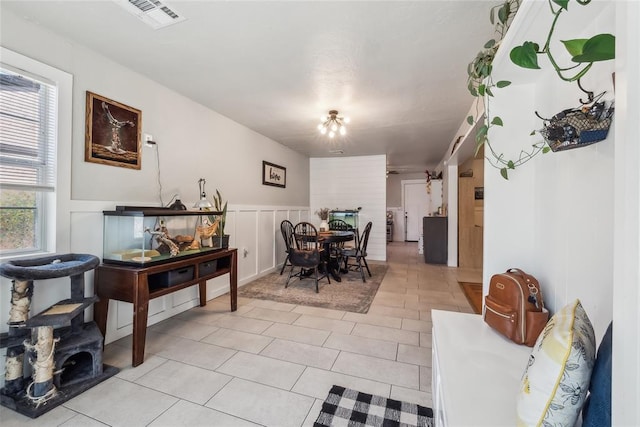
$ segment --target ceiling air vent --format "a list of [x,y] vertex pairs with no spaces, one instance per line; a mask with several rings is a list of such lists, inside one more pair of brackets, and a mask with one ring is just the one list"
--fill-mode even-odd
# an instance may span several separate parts
[[337,154],[339,155],[344,154],[344,151],[340,149],[335,149],[337,150],[329,150],[329,153],[332,154]]
[[155,29],[161,28],[186,20],[173,8],[158,0],[114,0],[126,10],[140,19],[148,25]]

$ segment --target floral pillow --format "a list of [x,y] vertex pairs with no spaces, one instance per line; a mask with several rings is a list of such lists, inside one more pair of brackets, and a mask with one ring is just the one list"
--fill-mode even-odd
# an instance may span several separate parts
[[560,310],[551,318],[538,338],[533,348],[521,382],[521,387],[517,400],[517,426],[574,426],[586,397],[595,358],[595,335],[591,322],[578,299]]

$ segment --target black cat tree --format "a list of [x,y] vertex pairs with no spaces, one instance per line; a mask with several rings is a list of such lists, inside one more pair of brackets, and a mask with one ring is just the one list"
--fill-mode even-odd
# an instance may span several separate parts
[[[11,302],[8,333],[0,335],[0,348],[6,348],[5,383],[0,392],[0,404],[32,418],[36,418],[117,373],[118,369],[102,363],[103,345],[104,339],[94,321],[84,323],[84,311],[99,299],[94,295],[85,297],[84,273],[97,267],[100,262],[98,257],[86,254],[67,254],[11,261],[0,265],[0,275],[12,279]],[[33,282],[70,276],[70,298],[61,301],[30,318],[31,299],[36,288],[47,286],[47,282],[39,283],[35,287]],[[26,362],[30,362],[31,370],[31,382],[28,375]]]

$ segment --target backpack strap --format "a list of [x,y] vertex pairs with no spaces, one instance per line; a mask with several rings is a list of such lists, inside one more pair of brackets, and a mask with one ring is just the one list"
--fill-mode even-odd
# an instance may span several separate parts
[[509,268],[506,273],[514,273],[520,275],[524,279],[528,286],[529,290],[530,296],[532,296],[536,299],[538,303],[537,305],[541,310],[544,309],[544,303],[541,290],[540,288],[533,285],[534,281],[537,282],[537,280],[531,275],[526,273],[522,270],[517,268]]

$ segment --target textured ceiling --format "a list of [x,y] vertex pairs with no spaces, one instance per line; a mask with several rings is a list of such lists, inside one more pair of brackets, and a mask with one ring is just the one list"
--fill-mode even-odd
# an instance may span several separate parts
[[[488,11],[496,1],[348,1],[254,2],[232,1],[166,1],[168,5],[186,17],[186,21],[155,31],[112,1],[3,1],[0,6],[98,52],[274,140],[312,157],[332,156],[330,150],[343,150],[345,155],[387,154],[390,170],[421,171],[435,166],[442,158],[473,100],[466,90],[466,65],[492,34]],[[316,130],[320,116],[335,108],[351,118],[347,136],[330,140]]]

